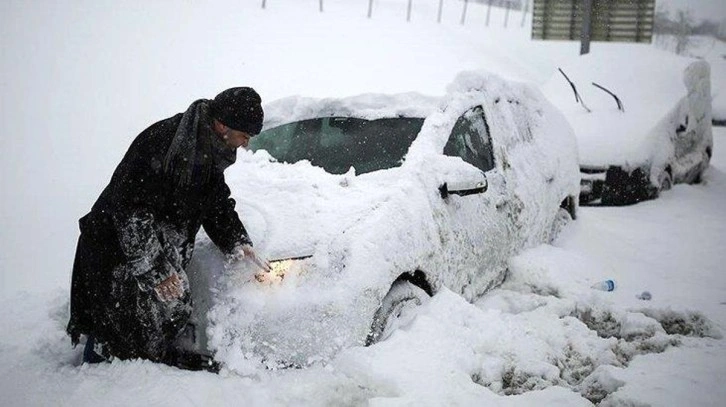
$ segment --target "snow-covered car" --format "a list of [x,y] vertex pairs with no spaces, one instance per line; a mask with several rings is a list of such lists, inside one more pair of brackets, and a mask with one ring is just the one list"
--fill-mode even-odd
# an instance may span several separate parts
[[260,273],[244,262],[227,264],[206,237],[200,239],[190,273],[195,300],[195,321],[207,329],[197,329],[197,344],[214,352],[216,358],[239,372],[263,359],[269,366],[302,366],[330,358],[342,348],[375,343],[389,336],[405,320],[406,310],[425,301],[443,286],[473,300],[504,281],[509,258],[524,249],[549,241],[561,226],[576,215],[579,184],[575,138],[564,117],[532,86],[477,73],[461,73],[442,99],[412,93],[389,96],[372,94],[340,99],[286,98],[267,105],[264,131],[253,139],[250,152],[243,153],[226,175],[240,214],[259,252],[274,260],[272,273]]
[[708,62],[678,56],[643,45],[611,48],[606,47],[566,63],[543,87],[544,93],[567,117],[575,132],[578,141],[581,175],[580,204],[624,205],[654,198],[677,183],[698,183],[709,164],[712,150],[710,71]]

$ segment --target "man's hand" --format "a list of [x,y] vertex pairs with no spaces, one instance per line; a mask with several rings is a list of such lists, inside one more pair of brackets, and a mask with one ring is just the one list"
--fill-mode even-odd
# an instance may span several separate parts
[[184,293],[182,282],[179,277],[177,273],[173,273],[172,275],[157,285],[155,291],[160,299],[165,302],[167,302],[178,299],[182,297]]
[[255,252],[251,245],[242,245],[241,249],[245,257],[251,260],[254,264],[260,268],[265,272],[271,272],[271,267],[268,261],[260,259]]

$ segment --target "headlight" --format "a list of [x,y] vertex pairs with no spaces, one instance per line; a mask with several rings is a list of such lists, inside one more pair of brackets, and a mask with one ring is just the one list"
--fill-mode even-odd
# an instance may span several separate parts
[[279,284],[284,280],[285,276],[293,273],[298,274],[302,269],[302,265],[306,259],[313,257],[310,255],[280,259],[270,261],[271,271],[258,273],[255,275],[255,279],[259,282],[265,284]]

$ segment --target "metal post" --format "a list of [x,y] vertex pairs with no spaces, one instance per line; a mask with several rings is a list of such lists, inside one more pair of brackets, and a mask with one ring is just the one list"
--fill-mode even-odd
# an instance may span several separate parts
[[323,10],[323,0],[320,0],[319,3],[319,10],[322,14]]
[[369,0],[368,15],[369,20],[372,17],[373,1],[374,0]]
[[437,21],[439,23],[441,23],[442,15],[443,4],[443,0],[440,0],[439,5]]
[[635,43],[642,42],[640,41],[641,31],[641,23],[643,19],[643,4],[642,2],[638,2],[637,7],[636,26]]
[[590,45],[592,26],[592,0],[583,0],[583,6],[581,38],[581,46],[580,55],[588,54],[590,49]]
[[491,7],[492,9],[492,4],[493,0],[489,0],[488,3],[487,15],[486,20],[486,25],[487,27],[489,26]]
[[526,18],[526,16],[529,10],[529,6],[530,0],[525,0],[524,4],[523,5],[522,12],[521,27],[524,27]]
[[266,0],[262,0],[262,6],[261,4],[262,9],[265,9],[266,7]]
[[507,28],[509,16],[510,10],[510,4],[508,1],[506,4],[505,18],[504,23],[504,28]]
[[412,4],[412,0],[408,0],[407,13],[407,22],[410,22],[411,14]]
[[[550,13],[548,6],[548,1],[546,0],[542,0],[543,2],[543,12],[542,33],[542,39],[546,39],[547,37],[547,31],[549,23],[548,24],[549,20],[548,15],[549,17]],[[534,24],[534,10],[533,12],[533,26]]]
[[467,12],[468,0],[464,0],[463,13],[462,11],[461,24],[463,25],[465,24],[466,12]]
[[[576,40],[575,33],[577,13],[577,8],[575,2],[578,0],[572,0],[571,12],[569,24],[569,39],[571,40]],[[550,13],[550,17],[551,15],[553,13]]]
[[612,17],[614,10],[615,7],[609,4],[607,5],[608,11],[606,17],[605,25],[606,29],[606,41],[610,42],[611,40],[611,31],[612,29],[611,22],[613,18]]

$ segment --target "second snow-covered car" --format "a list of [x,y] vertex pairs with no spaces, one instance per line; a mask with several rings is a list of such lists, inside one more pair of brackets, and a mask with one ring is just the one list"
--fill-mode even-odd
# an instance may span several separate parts
[[710,70],[707,62],[678,56],[643,45],[632,45],[627,47],[607,48],[580,57],[563,65],[562,72],[555,74],[543,89],[548,98],[565,114],[574,129],[578,142],[582,183],[580,204],[626,205],[657,197],[661,191],[670,189],[675,183],[698,183],[709,164],[712,153]]
[[263,360],[269,367],[302,366],[331,358],[342,348],[374,344],[391,334],[410,309],[445,287],[472,301],[504,281],[509,258],[522,250],[551,240],[563,223],[576,216],[579,183],[575,137],[563,116],[533,87],[477,73],[460,74],[442,98],[431,98],[412,93],[392,96],[366,95],[341,99],[288,98],[267,105],[265,129],[251,144],[254,153],[242,153],[227,175],[240,214],[259,252],[273,260],[273,273],[257,273],[251,265],[228,265],[206,237],[200,240],[190,272],[195,298],[195,319],[204,329],[198,329],[197,345],[210,350],[229,367],[241,372]]

